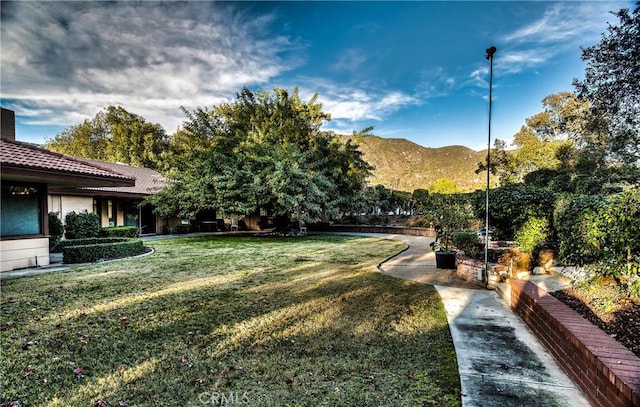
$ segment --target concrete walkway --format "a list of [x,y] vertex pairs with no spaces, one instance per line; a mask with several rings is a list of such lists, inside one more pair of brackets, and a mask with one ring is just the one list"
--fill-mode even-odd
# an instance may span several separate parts
[[436,269],[434,257],[429,246],[431,238],[395,235],[387,235],[388,238],[404,241],[410,246],[407,250],[380,265],[381,272],[401,278],[435,285],[443,301],[456,351],[461,383],[463,406],[589,406],[590,404],[537,339],[496,293],[467,283],[459,284],[459,279],[454,278],[446,281],[447,285],[438,283],[446,276],[450,277],[454,272]]

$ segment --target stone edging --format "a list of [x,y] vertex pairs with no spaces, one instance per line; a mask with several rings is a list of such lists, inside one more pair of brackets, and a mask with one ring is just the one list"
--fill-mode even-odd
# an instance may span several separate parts
[[640,406],[640,358],[562,302],[531,282],[522,280],[510,280],[511,294],[511,307],[541,341],[584,394],[596,406]]

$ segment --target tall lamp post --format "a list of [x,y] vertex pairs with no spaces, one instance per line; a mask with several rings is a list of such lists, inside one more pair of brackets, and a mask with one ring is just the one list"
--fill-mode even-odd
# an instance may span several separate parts
[[489,199],[490,177],[490,161],[491,129],[492,107],[492,89],[493,67],[493,59],[494,55],[497,50],[495,46],[492,46],[486,50],[485,58],[490,61],[489,95],[489,109],[487,155],[487,181],[486,185],[485,220],[485,232],[484,236],[485,240],[484,261],[483,280],[487,289],[489,284],[488,276],[488,256],[489,234]]

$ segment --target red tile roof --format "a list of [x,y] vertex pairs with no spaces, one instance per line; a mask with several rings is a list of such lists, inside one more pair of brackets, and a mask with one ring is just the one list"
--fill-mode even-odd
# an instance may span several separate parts
[[96,178],[95,186],[102,185],[99,180],[123,181],[123,184],[130,184],[136,179],[131,175],[122,173],[90,163],[49,151],[39,147],[26,143],[5,139],[0,139],[0,165],[5,168],[44,171],[51,175],[56,174],[77,175],[85,177],[91,176]]
[[149,195],[159,191],[165,187],[167,183],[166,178],[161,174],[154,170],[144,167],[139,167],[118,163],[113,163],[83,158],[78,159],[89,163],[95,165],[135,177],[135,186],[131,187],[104,187],[96,188],[90,187],[85,189],[144,195]]

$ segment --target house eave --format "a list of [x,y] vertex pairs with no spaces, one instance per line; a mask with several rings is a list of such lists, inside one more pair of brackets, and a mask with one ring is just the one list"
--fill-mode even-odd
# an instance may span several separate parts
[[15,166],[3,164],[1,170],[1,177],[3,181],[11,181],[41,183],[49,184],[51,188],[60,187],[130,187],[135,186],[135,179],[129,178],[120,178],[100,176],[93,174],[89,175],[46,169],[31,168],[19,166]]

